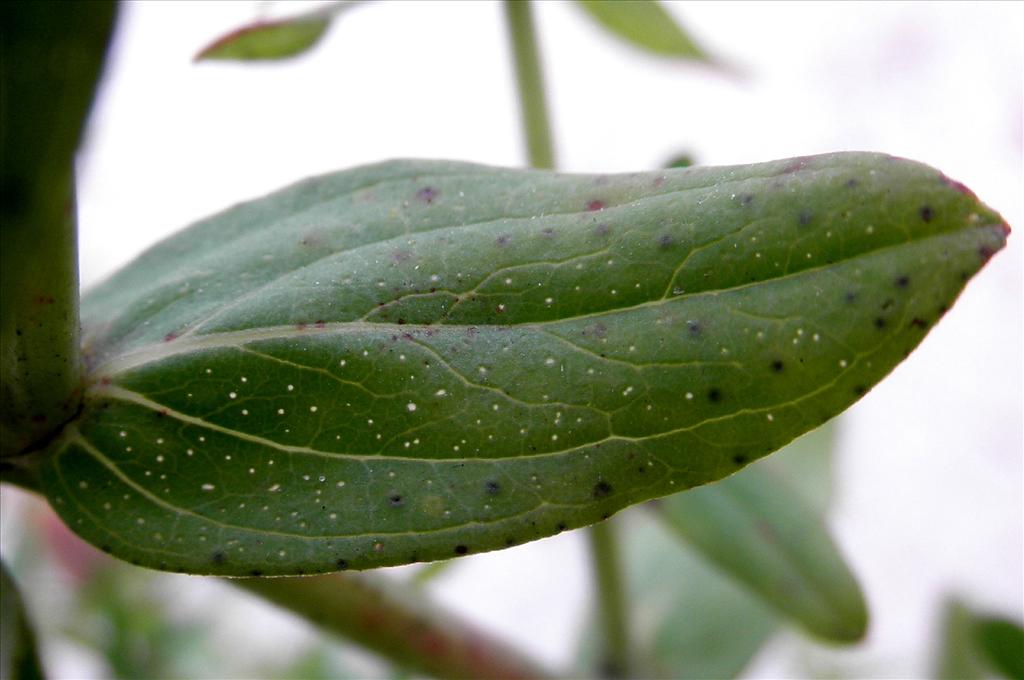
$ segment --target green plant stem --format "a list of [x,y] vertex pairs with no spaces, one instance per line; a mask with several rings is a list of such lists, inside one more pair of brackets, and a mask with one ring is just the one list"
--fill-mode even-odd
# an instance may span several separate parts
[[600,607],[601,651],[598,671],[606,678],[622,678],[630,676],[632,667],[627,611],[616,532],[616,525],[612,519],[590,526],[588,531],[589,541],[596,580],[596,596]]
[[463,623],[454,616],[428,603],[420,589],[367,574],[340,573],[305,577],[231,579],[231,583],[248,590],[308,619],[323,629],[336,633],[412,671],[445,678],[530,678],[549,677],[548,673],[519,653]]
[[530,0],[506,0],[505,7],[508,29],[514,58],[519,95],[521,118],[525,132],[529,162],[535,168],[554,168],[555,163],[543,76],[532,13],[532,6]]
[[0,237],[2,267],[0,301],[2,320],[0,362],[3,386],[0,399],[2,456],[12,456],[39,446],[78,411],[82,373],[79,345],[78,274],[75,211],[70,171],[61,195],[52,197],[22,219],[12,220],[4,224]]
[[82,370],[79,345],[78,276],[73,160],[102,68],[118,7],[112,0],[92,2],[9,2],[0,4],[0,22],[4,27],[0,92],[0,181],[0,422],[0,457],[14,456],[43,446],[79,409]]

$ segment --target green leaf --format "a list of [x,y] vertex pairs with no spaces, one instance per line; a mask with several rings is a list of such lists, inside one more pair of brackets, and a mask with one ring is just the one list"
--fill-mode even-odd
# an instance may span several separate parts
[[[731,579],[716,569],[649,514],[629,511],[619,521],[631,623],[636,644],[637,676],[661,678],[730,678],[738,676],[779,625],[779,620],[772,610]],[[600,677],[602,669],[598,667],[600,647],[596,621],[592,617],[581,645],[578,677]]]
[[213,217],[155,247],[83,300],[89,379],[83,414],[36,464],[46,495],[71,528],[99,547],[146,566],[201,573],[282,574],[402,564],[500,548],[599,521],[623,507],[725,477],[844,410],[904,358],[953,301],[968,278],[1006,241],[1005,223],[962,186],[921,164],[874,154],[837,154],[738,167],[687,169],[614,176],[563,175],[443,162],[397,161],[316,178]]
[[974,626],[975,643],[991,669],[998,672],[1000,676],[1014,680],[1024,680],[1024,628],[1018,623],[1007,619],[984,616],[977,616]]
[[35,637],[27,620],[21,596],[15,583],[8,572],[6,564],[0,562],[0,677],[12,680],[32,680],[44,677],[36,649]]
[[269,21],[259,21],[235,30],[219,38],[196,54],[195,61],[212,60],[247,61],[286,59],[301,55],[317,45],[328,29],[333,18],[339,13],[361,3],[355,0],[348,2],[340,2],[291,18]]
[[[852,642],[863,637],[867,623],[867,611],[863,596],[855,579],[832,541],[820,515],[785,479],[760,465],[755,465],[725,480],[664,499],[658,506],[660,516],[677,532],[713,563],[745,584],[766,602],[813,634],[833,641]],[[799,441],[793,445],[812,446],[822,441],[827,451],[830,436],[826,433],[808,442]]]
[[709,62],[713,61],[674,19],[658,0],[632,0],[625,2],[618,0],[577,0],[578,5],[612,35],[649,52],[660,55]]
[[[651,512],[639,516],[628,512],[621,523],[630,522],[628,531],[623,532],[623,554],[628,567],[625,571],[629,589],[630,619],[638,625],[643,648],[640,659],[644,677],[727,678],[738,676],[783,620],[759,595],[701,555],[697,546],[682,542],[666,522],[655,521]],[[831,423],[801,437],[757,465],[745,469],[720,485],[738,477],[761,478],[766,470],[802,492],[811,488],[813,512],[825,512],[829,498],[834,427]],[[584,639],[582,676],[597,673],[595,625]]]

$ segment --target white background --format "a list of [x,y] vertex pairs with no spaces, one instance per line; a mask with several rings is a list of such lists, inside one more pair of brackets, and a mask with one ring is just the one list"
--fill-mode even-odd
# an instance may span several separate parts
[[[814,666],[857,676],[913,677],[926,675],[941,598],[955,591],[977,607],[1022,618],[1022,248],[1022,9],[1015,3],[753,3],[675,4],[669,8],[711,52],[734,66],[737,76],[648,56],[608,37],[570,3],[541,2],[536,13],[547,72],[559,165],[569,171],[628,171],[655,168],[677,151],[691,151],[701,164],[741,163],[836,150],[877,150],[921,160],[964,182],[1018,230],[911,358],[844,417],[832,527],[868,597],[873,622],[865,644],[851,650],[827,651],[791,632],[768,646],[747,672],[758,677],[792,676]],[[375,3],[344,13],[314,54],[282,65],[192,64],[191,56],[211,39],[254,18],[292,13],[304,6],[296,3],[160,3],[125,5],[110,66],[79,163],[82,285],[95,283],[156,241],[200,217],[310,175],[392,157],[440,157],[511,166],[525,163],[501,7],[494,3]],[[590,589],[582,539],[574,533],[511,550],[464,559],[436,584],[440,600],[555,665],[567,664]],[[221,636],[252,654],[282,654],[305,635],[248,602],[225,604]],[[80,657],[68,657],[57,668],[72,674],[93,673]]]

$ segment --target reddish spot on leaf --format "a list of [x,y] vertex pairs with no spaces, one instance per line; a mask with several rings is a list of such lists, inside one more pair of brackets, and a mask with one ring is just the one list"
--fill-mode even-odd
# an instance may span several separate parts
[[432,187],[428,186],[419,190],[416,194],[417,199],[428,204],[432,204],[434,200],[439,194],[440,192]]
[[944,184],[973,199],[977,199],[976,194],[965,185],[942,174],[941,179]]
[[594,199],[586,204],[586,211],[599,211],[605,209],[605,204],[602,200]]
[[176,339],[179,336],[174,332],[169,332],[164,336],[163,341],[166,342],[170,342]]
[[316,328],[317,328],[321,329],[325,327],[325,321],[323,320],[317,320],[315,323]]

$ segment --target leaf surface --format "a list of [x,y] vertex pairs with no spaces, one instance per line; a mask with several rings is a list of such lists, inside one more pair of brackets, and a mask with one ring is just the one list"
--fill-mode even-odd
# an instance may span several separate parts
[[332,20],[338,13],[350,8],[360,2],[338,2],[323,8],[319,8],[301,15],[284,19],[268,21],[259,21],[235,30],[219,38],[196,54],[195,60],[262,61],[287,59],[303,54],[317,45],[329,28]]
[[921,164],[874,154],[835,154],[738,167],[685,169],[616,176],[563,175],[444,162],[396,161],[316,178],[210,218],[155,247],[84,299],[85,349],[91,376],[83,415],[39,462],[39,476],[53,505],[75,531],[101,548],[146,566],[201,573],[282,574],[401,564],[505,547],[597,521],[626,506],[725,477],[842,411],[899,363],[950,305],[966,281],[1006,241],[1006,224],[962,186]]
[[755,465],[738,474],[710,485],[665,498],[658,506],[659,514],[669,526],[721,569],[738,579],[769,604],[813,634],[835,641],[850,642],[860,639],[866,630],[867,610],[860,588],[832,540],[818,512],[781,476],[761,465]]
[[632,0],[628,2],[617,0],[577,0],[577,4],[600,25],[611,34],[626,42],[658,55],[710,62],[710,58],[675,20],[658,0]]

